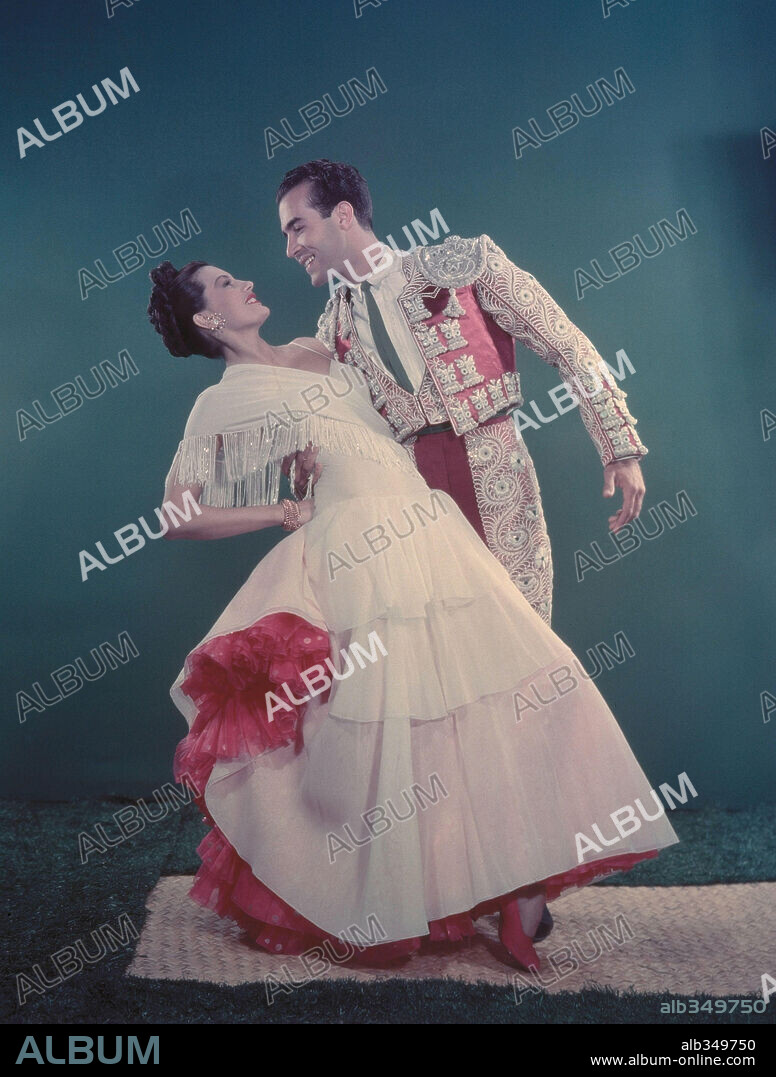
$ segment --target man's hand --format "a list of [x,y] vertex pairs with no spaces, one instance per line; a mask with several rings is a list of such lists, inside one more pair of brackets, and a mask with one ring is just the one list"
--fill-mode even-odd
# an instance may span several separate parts
[[299,500],[305,497],[309,476],[313,476],[313,488],[324,468],[316,460],[319,449],[309,442],[306,448],[284,458],[281,465],[283,473],[289,477],[292,463],[296,463],[295,484],[294,492]]
[[610,531],[616,531],[639,515],[645,492],[645,486],[639,461],[633,458],[609,463],[604,469],[604,478],[603,497],[613,497],[616,486],[623,490],[623,504],[620,510],[608,519]]

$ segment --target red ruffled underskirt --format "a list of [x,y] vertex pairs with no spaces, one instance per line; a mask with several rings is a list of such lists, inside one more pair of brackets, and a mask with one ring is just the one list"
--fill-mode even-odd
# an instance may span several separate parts
[[[310,694],[300,674],[329,657],[328,634],[293,613],[277,613],[261,619],[251,627],[211,639],[189,655],[186,678],[180,687],[196,704],[197,716],[187,736],[177,745],[174,763],[175,779],[191,787],[196,802],[211,830],[196,849],[202,861],[189,896],[196,902],[238,923],[257,946],[270,952],[296,956],[327,940],[334,949],[344,943],[304,918],[253,875],[249,864],[238,855],[208,813],[202,794],[216,761],[251,757],[291,743],[297,752],[301,749],[303,707],[294,705],[284,686],[297,698]],[[549,902],[568,889],[582,886],[613,872],[628,870],[640,861],[657,856],[657,850],[636,854],[622,854],[583,864],[542,881]],[[486,900],[472,909],[429,922],[426,942],[455,942],[475,935],[474,919],[495,912],[519,890]],[[371,964],[389,961],[417,952],[422,942],[421,936],[359,948],[351,961],[367,959]],[[273,709],[272,722],[267,714],[266,699],[270,691],[290,709]]]
[[[196,902],[238,923],[257,946],[272,953],[298,955],[327,940],[340,955],[344,944],[304,918],[255,877],[248,863],[241,858],[215,825],[196,849],[203,862],[189,894]],[[470,910],[428,922],[428,935],[358,948],[354,959],[367,960],[369,964],[391,961],[416,952],[423,942],[455,942],[477,934],[473,922],[480,916],[497,912],[506,901],[514,897],[517,891],[482,902]],[[583,885],[612,872],[627,870],[640,861],[657,855],[656,851],[616,856],[582,865],[544,881],[548,901],[558,897],[564,890]]]

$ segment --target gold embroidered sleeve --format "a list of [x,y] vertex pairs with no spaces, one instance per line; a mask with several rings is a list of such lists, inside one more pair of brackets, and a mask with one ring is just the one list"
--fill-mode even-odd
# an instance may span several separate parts
[[635,431],[636,421],[629,412],[625,400],[626,394],[619,386],[592,343],[568,318],[562,309],[532,275],[516,266],[488,236],[483,236],[486,253],[484,267],[475,284],[481,307],[490,314],[498,325],[558,370],[578,401],[584,424],[594,443],[604,466],[615,460],[643,456],[648,452]]

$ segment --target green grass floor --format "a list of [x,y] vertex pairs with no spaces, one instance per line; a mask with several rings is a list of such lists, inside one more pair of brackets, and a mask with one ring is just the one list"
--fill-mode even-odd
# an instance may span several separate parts
[[[0,802],[7,965],[3,975],[2,1022],[6,1024],[157,1023],[420,1023],[424,1024],[645,1023],[772,1023],[772,1007],[763,1015],[673,1015],[660,1013],[660,1002],[684,996],[623,994],[604,989],[527,998],[516,1008],[511,987],[464,984],[446,980],[414,982],[400,979],[375,983],[313,981],[268,1005],[263,984],[229,987],[184,981],[152,981],[125,977],[134,942],[39,995],[31,994],[22,1006],[17,998],[16,973],[28,973],[36,962],[51,976],[50,954],[82,938],[88,946],[92,930],[127,913],[139,932],[145,922],[145,900],[161,875],[194,874],[199,862],[194,849],[206,831],[193,805],[184,806],[103,854],[93,852],[82,865],[77,836],[102,822],[111,836],[117,832],[111,815],[133,800],[115,797],[69,802]],[[776,880],[776,838],[769,806],[742,811],[676,811],[671,819],[682,843],[626,874],[597,885],[674,886]]]

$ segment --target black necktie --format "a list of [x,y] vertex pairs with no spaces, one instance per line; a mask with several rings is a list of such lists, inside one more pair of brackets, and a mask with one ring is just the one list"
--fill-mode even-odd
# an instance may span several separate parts
[[370,328],[378,356],[386,367],[393,375],[397,383],[409,393],[414,394],[415,390],[401,362],[388,333],[373,294],[372,287],[369,282],[364,282],[362,285]]

